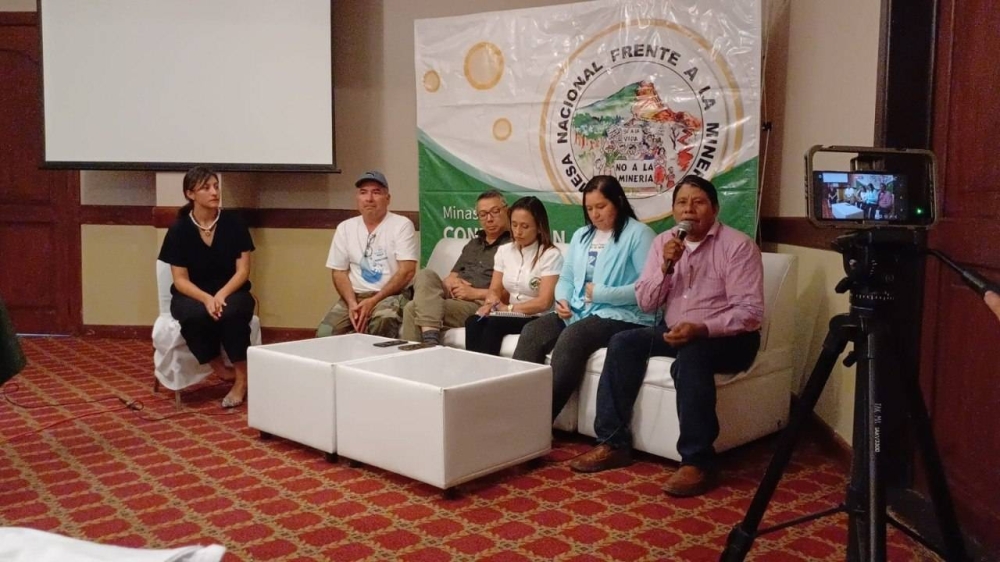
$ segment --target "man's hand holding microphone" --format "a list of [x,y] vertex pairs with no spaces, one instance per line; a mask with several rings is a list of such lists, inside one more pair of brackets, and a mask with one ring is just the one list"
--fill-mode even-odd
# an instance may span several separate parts
[[674,270],[674,264],[682,257],[685,246],[683,242],[692,228],[693,224],[689,221],[680,221],[674,237],[668,240],[665,244],[663,250],[663,263],[660,270],[666,275],[671,275]]
[[[666,276],[672,275],[674,271],[674,265],[682,258],[685,248],[684,241],[693,226],[693,222],[685,220],[678,223],[678,229],[673,237],[664,244],[663,253],[663,261],[661,269],[665,276],[664,283],[666,283]],[[680,347],[696,339],[709,336],[707,326],[701,323],[681,322],[663,334],[663,338],[665,342],[675,348]]]

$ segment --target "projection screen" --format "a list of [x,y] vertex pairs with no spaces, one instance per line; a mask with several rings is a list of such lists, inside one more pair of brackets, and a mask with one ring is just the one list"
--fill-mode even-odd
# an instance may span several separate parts
[[180,170],[199,162],[220,170],[335,171],[331,27],[331,0],[39,0],[42,41],[44,129],[44,160],[47,167],[90,169],[133,169]]

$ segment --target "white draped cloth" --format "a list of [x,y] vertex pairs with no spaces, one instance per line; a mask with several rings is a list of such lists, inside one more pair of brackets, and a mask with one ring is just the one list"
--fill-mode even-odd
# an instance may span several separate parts
[[[152,334],[154,349],[154,363],[155,375],[163,386],[171,390],[180,390],[199,383],[212,373],[212,367],[208,364],[201,365],[191,352],[181,334],[179,322],[170,315],[172,275],[169,264],[157,260],[156,265],[159,311],[159,315],[154,324]],[[251,345],[261,345],[260,320],[255,314],[251,321]]]
[[172,549],[140,549],[106,545],[65,537],[60,535],[32,529],[12,527],[0,527],[0,562],[220,562],[226,551],[225,547],[219,545],[201,546],[191,546]]
[[170,311],[172,277],[169,264],[157,260],[157,283],[160,314],[154,324],[152,335],[154,347],[154,360],[155,374],[162,385],[171,390],[180,390],[200,382],[213,372],[209,364],[201,365],[188,348],[186,342],[181,334],[179,322],[171,316]]

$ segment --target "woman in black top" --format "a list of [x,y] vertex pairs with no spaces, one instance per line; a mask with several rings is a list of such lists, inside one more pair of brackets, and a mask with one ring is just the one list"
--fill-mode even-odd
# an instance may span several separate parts
[[250,344],[250,324],[256,303],[250,293],[250,252],[255,249],[249,231],[237,214],[222,211],[218,175],[203,167],[195,167],[186,174],[183,181],[183,193],[188,202],[179,212],[177,218],[166,234],[158,259],[170,264],[173,279],[171,313],[181,326],[181,333],[194,356],[203,364],[211,362],[217,374],[225,372],[219,349],[224,349],[236,372],[234,385],[221,404],[227,408],[238,406],[245,400],[247,385],[247,350]]

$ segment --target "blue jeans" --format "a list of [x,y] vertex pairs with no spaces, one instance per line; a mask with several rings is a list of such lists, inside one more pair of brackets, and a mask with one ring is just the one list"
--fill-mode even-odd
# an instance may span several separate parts
[[714,442],[720,432],[716,410],[716,389],[714,377],[715,373],[734,373],[747,369],[752,363],[760,346],[760,333],[756,332],[720,337],[698,339],[678,348],[672,347],[662,339],[667,328],[661,324],[655,328],[645,327],[617,333],[611,338],[599,383],[596,408],[595,431],[599,440],[615,448],[632,447],[630,426],[634,405],[644,378],[649,357],[658,356],[676,357],[671,369],[676,392],[680,431],[677,447],[682,463],[710,469],[715,461]]

